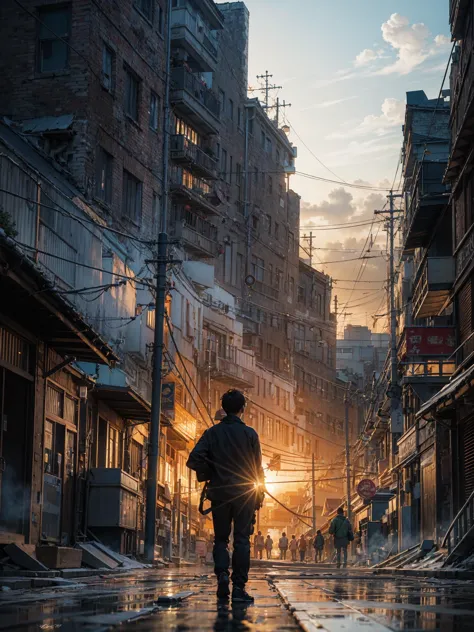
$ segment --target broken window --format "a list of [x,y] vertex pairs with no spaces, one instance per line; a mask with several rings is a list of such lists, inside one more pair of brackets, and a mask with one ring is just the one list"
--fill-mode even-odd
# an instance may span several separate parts
[[38,68],[40,72],[52,72],[64,70],[68,67],[69,51],[70,23],[71,11],[70,6],[55,7],[48,6],[39,8],[38,14],[39,28],[38,35],[39,39],[38,46]]

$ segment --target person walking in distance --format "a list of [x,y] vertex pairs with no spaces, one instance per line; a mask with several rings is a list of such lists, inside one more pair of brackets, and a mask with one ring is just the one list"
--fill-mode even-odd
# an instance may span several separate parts
[[265,542],[265,547],[267,559],[271,559],[272,555],[273,541],[270,535],[268,534],[266,539]]
[[296,556],[298,548],[298,540],[297,540],[295,535],[292,535],[292,538],[289,545],[290,550],[291,554],[291,558],[293,562],[296,562]]
[[322,562],[322,559],[325,542],[324,537],[321,532],[321,530],[317,530],[317,533],[315,538],[313,544],[315,551],[315,562]]
[[210,499],[215,537],[213,550],[214,570],[217,577],[217,598],[228,598],[230,593],[229,585],[230,581],[229,572],[230,561],[228,547],[230,534],[233,526],[232,581],[232,601],[252,603],[255,599],[245,591],[250,564],[250,538],[253,532],[257,510],[262,506],[264,494],[264,476],[259,438],[255,430],[245,424],[241,419],[247,401],[241,392],[233,389],[222,395],[222,407],[226,414],[220,422],[205,431],[192,451],[186,465],[195,472],[199,482],[207,481],[201,499],[200,511],[204,513],[202,506],[204,499]]
[[256,559],[262,559],[263,555],[263,551],[265,547],[265,542],[264,537],[261,532],[262,531],[258,531],[258,533],[255,539],[256,553]]
[[341,564],[341,553],[343,553],[343,567],[347,568],[347,550],[349,542],[354,541],[354,536],[351,523],[349,521],[344,515],[344,511],[342,507],[337,508],[337,515],[332,521],[328,532],[334,537],[334,542],[337,553],[337,568],[340,568]]
[[283,532],[282,535],[279,540],[280,558],[280,560],[284,560],[286,559],[286,555],[288,548],[288,539],[285,532]]
[[300,562],[304,562],[305,560],[306,553],[307,547],[307,541],[304,535],[305,534],[302,534],[298,542],[298,547],[300,554]]

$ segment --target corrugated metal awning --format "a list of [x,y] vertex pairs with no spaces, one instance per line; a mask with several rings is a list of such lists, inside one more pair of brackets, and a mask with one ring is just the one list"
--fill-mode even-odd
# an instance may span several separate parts
[[31,259],[18,250],[13,241],[0,234],[0,283],[1,311],[8,318],[41,340],[47,343],[61,355],[77,358],[77,360],[112,365],[120,360],[108,343],[88,324],[78,310],[60,294],[52,288],[51,284]]
[[419,411],[416,416],[417,419],[421,418],[438,406],[448,401],[450,398],[455,397],[459,390],[470,381],[474,379],[474,365],[459,375],[455,377],[452,381],[447,384],[424,404]]
[[98,384],[94,390],[99,400],[104,402],[122,418],[131,421],[136,421],[145,423],[150,421],[151,407],[146,400],[142,397],[131,387],[114,386]]

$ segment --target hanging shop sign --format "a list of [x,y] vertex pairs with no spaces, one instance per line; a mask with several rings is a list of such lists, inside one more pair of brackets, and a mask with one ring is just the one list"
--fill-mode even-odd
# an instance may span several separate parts
[[409,327],[406,329],[405,340],[406,350],[405,352],[407,356],[429,356],[452,355],[456,345],[455,331],[453,327]]
[[368,500],[374,497],[376,493],[376,486],[374,482],[370,479],[364,479],[360,481],[357,487],[357,492],[362,499]]
[[162,383],[161,402],[161,408],[162,412],[172,419],[174,419],[175,409],[175,383],[171,382],[171,383]]

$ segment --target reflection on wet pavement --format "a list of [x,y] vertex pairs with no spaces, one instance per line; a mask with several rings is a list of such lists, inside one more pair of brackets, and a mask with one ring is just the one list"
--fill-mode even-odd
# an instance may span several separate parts
[[338,579],[333,576],[309,578],[274,580],[277,590],[301,623],[307,624],[307,628],[332,631],[348,629],[354,630],[395,631],[401,630],[420,631],[465,632],[474,630],[474,585],[469,582],[461,582],[434,580],[362,576],[341,575]]
[[[89,579],[73,588],[0,592],[0,631],[28,632],[42,630],[60,630],[64,632],[105,632],[118,625],[123,632],[146,632],[167,630],[240,631],[297,631],[299,622],[305,631],[332,632],[377,632],[396,631],[465,632],[474,630],[474,584],[469,582],[447,581],[371,575],[367,572],[337,572],[330,570],[311,574],[310,569],[301,574],[280,570],[266,574],[263,569],[253,570],[248,588],[255,598],[255,604],[247,607],[242,605],[233,607],[229,602],[218,603],[215,596],[215,581],[209,568],[158,572],[142,571],[131,574]],[[161,595],[173,595],[184,591],[193,591],[192,595],[177,606],[157,606],[155,602]]]

